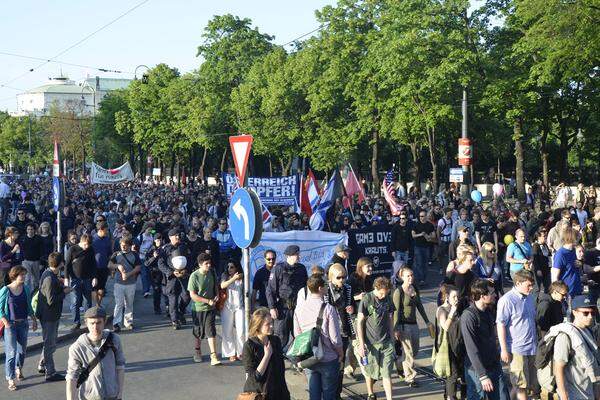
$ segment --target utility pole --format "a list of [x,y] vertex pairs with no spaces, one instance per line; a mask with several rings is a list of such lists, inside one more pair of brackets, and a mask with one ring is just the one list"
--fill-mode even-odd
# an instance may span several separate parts
[[31,138],[31,114],[29,114],[28,117],[28,174],[31,175],[31,159],[32,155]]

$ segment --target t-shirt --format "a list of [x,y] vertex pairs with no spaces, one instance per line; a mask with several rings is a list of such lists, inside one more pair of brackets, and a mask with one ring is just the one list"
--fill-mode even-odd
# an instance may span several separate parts
[[362,313],[365,317],[365,341],[369,343],[382,343],[391,341],[390,330],[390,316],[395,310],[391,297],[388,295],[382,300],[377,299],[372,291],[364,295],[358,307],[358,313]]
[[[130,251],[126,253],[120,251],[111,258],[112,262],[116,264],[122,265],[126,273],[130,273],[136,266],[140,266],[141,262],[138,254]],[[120,277],[120,274],[116,274],[115,283],[125,285],[135,285],[137,280],[137,276],[133,275],[129,276],[124,282]]]
[[581,294],[583,290],[579,269],[575,266],[576,254],[575,250],[569,250],[561,246],[554,255],[553,264],[553,268],[559,269],[560,273],[558,279],[563,281],[568,287],[570,296],[572,297]]
[[506,340],[511,353],[515,353],[521,355],[534,355],[536,352],[537,339],[536,330],[536,312],[535,299],[533,295],[527,296],[521,294],[514,288],[498,300],[496,322],[503,325],[508,328]]
[[494,243],[494,234],[497,230],[496,224],[490,220],[488,222],[480,221],[475,227],[475,232],[479,233],[481,245],[486,242]]
[[[531,245],[527,242],[522,243],[512,242],[507,249],[507,257],[513,258],[517,260],[521,260],[528,259],[532,257],[532,250]],[[524,268],[522,263],[510,263],[510,271],[516,272]]]
[[[427,234],[431,234],[434,230],[434,226],[429,222],[423,223],[419,222],[414,225],[413,230],[416,235],[423,232]],[[414,239],[415,246],[420,247],[427,247],[432,243],[427,241],[425,237],[420,236]]]
[[266,288],[269,280],[270,272],[266,267],[262,267],[254,274],[252,289],[258,291],[258,299],[257,301],[259,306],[264,307],[268,307],[266,296]]
[[[214,273],[209,270],[205,275],[198,269],[191,274],[188,283],[188,291],[195,291],[197,295],[206,299],[213,299],[216,297],[215,288],[215,280]],[[210,307],[209,303],[193,301],[193,309],[196,311],[208,311],[214,309],[214,305]]]
[[554,361],[561,361],[567,364],[564,371],[565,377],[565,384],[567,391],[570,400],[585,400],[594,398],[594,392],[593,385],[587,375],[585,367],[578,361],[579,357],[572,357],[572,351],[571,342],[567,334],[558,334],[555,340],[553,358]]

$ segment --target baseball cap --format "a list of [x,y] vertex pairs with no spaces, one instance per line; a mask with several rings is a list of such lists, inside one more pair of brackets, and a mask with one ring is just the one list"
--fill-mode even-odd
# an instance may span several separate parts
[[571,304],[571,308],[574,310],[580,308],[590,308],[592,307],[597,308],[597,307],[596,303],[591,300],[588,296],[584,295],[576,295],[572,300]]

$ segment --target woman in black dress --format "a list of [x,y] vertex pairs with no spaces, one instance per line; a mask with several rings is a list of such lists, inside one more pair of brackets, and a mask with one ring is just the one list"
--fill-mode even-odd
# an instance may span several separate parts
[[545,228],[541,228],[536,232],[535,241],[532,246],[533,262],[533,270],[535,278],[535,290],[538,294],[541,290],[545,293],[549,293],[549,289],[551,281],[551,266],[550,262],[551,258],[551,252],[546,242],[547,236],[547,231]]
[[243,352],[243,362],[247,377],[244,387],[244,392],[255,393],[262,393],[265,400],[290,400],[290,396],[285,379],[285,367],[283,359],[283,352],[280,339],[273,334],[273,321],[267,308],[259,308],[253,313],[249,327],[248,338],[244,345]]

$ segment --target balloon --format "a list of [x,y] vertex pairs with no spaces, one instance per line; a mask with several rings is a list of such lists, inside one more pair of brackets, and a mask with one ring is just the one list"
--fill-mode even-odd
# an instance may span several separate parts
[[496,196],[500,196],[502,195],[504,191],[504,187],[500,184],[499,183],[495,183],[492,187],[493,192]]
[[26,191],[21,191],[21,192],[20,194],[22,199],[24,200],[27,195]]
[[477,190],[473,190],[471,193],[471,196],[472,200],[476,202],[476,203],[480,203],[482,199],[482,194],[481,192]]
[[514,237],[512,235],[508,234],[504,236],[504,242],[507,246],[514,242]]

